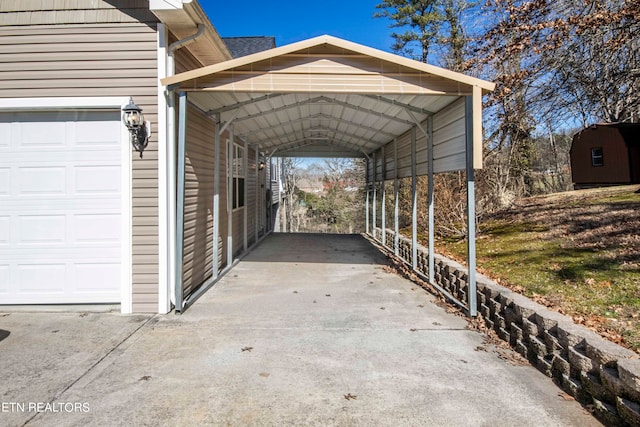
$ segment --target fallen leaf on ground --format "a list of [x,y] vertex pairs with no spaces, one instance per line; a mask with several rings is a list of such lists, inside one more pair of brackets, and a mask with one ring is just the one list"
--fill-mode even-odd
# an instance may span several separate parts
[[576,400],[573,397],[568,394],[564,392],[560,392],[562,393],[558,393],[558,397],[559,395],[563,400],[567,401],[571,401]]

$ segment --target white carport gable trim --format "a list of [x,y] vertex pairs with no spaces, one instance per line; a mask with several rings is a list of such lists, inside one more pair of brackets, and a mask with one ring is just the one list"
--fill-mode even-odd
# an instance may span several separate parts
[[[435,78],[461,83],[460,91],[451,94],[470,94],[470,87],[477,86],[486,91],[493,91],[496,84],[410,59],[327,35],[324,35],[310,39],[235,59],[179,74],[162,80],[162,84],[167,86],[180,85],[181,89],[187,90],[198,88],[198,82],[207,76],[243,67],[252,64],[299,52],[312,55],[312,48],[327,45],[346,50],[345,54],[358,54],[394,64],[398,67],[402,67],[417,72],[429,74]],[[357,92],[357,88],[352,87],[351,92]]]
[[[481,96],[495,87],[493,83],[329,36],[315,38],[193,70],[161,80],[170,90],[190,92],[190,100],[201,109],[220,116],[223,123],[233,122],[236,133],[266,152],[276,150],[287,156],[334,156],[338,153],[353,156],[369,155],[415,127],[424,129],[427,118],[435,115],[435,126],[443,115],[438,113],[465,97],[474,98],[474,120],[481,120]],[[444,149],[448,153],[463,153],[455,163],[447,153],[446,165],[437,157],[436,170],[465,170],[464,156],[465,146],[464,137],[466,122],[462,117],[448,127],[445,144],[436,144],[437,151]],[[474,131],[474,168],[482,168],[482,150],[481,132]]]

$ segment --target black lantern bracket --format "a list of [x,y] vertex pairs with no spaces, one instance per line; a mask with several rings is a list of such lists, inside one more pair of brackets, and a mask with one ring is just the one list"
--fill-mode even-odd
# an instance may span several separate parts
[[123,111],[122,120],[129,131],[131,144],[136,151],[140,153],[140,158],[143,158],[143,152],[147,147],[151,133],[151,129],[150,122],[144,120],[144,116],[142,113],[142,109],[136,105],[131,97],[128,104],[121,110]]

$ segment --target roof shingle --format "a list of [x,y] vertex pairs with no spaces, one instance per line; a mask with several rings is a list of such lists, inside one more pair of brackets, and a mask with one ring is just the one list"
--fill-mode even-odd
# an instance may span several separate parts
[[249,36],[247,37],[222,37],[223,40],[234,58],[245,56],[255,53],[275,48],[276,46],[275,41],[275,37],[269,36]]

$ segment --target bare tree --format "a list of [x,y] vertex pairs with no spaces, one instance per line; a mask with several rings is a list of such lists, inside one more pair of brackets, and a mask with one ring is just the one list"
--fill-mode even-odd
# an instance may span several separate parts
[[283,180],[284,202],[281,211],[284,227],[283,226],[285,232],[295,232],[299,230],[294,219],[294,214],[297,203],[295,192],[297,183],[300,177],[300,158],[285,157],[280,160],[281,173]]

